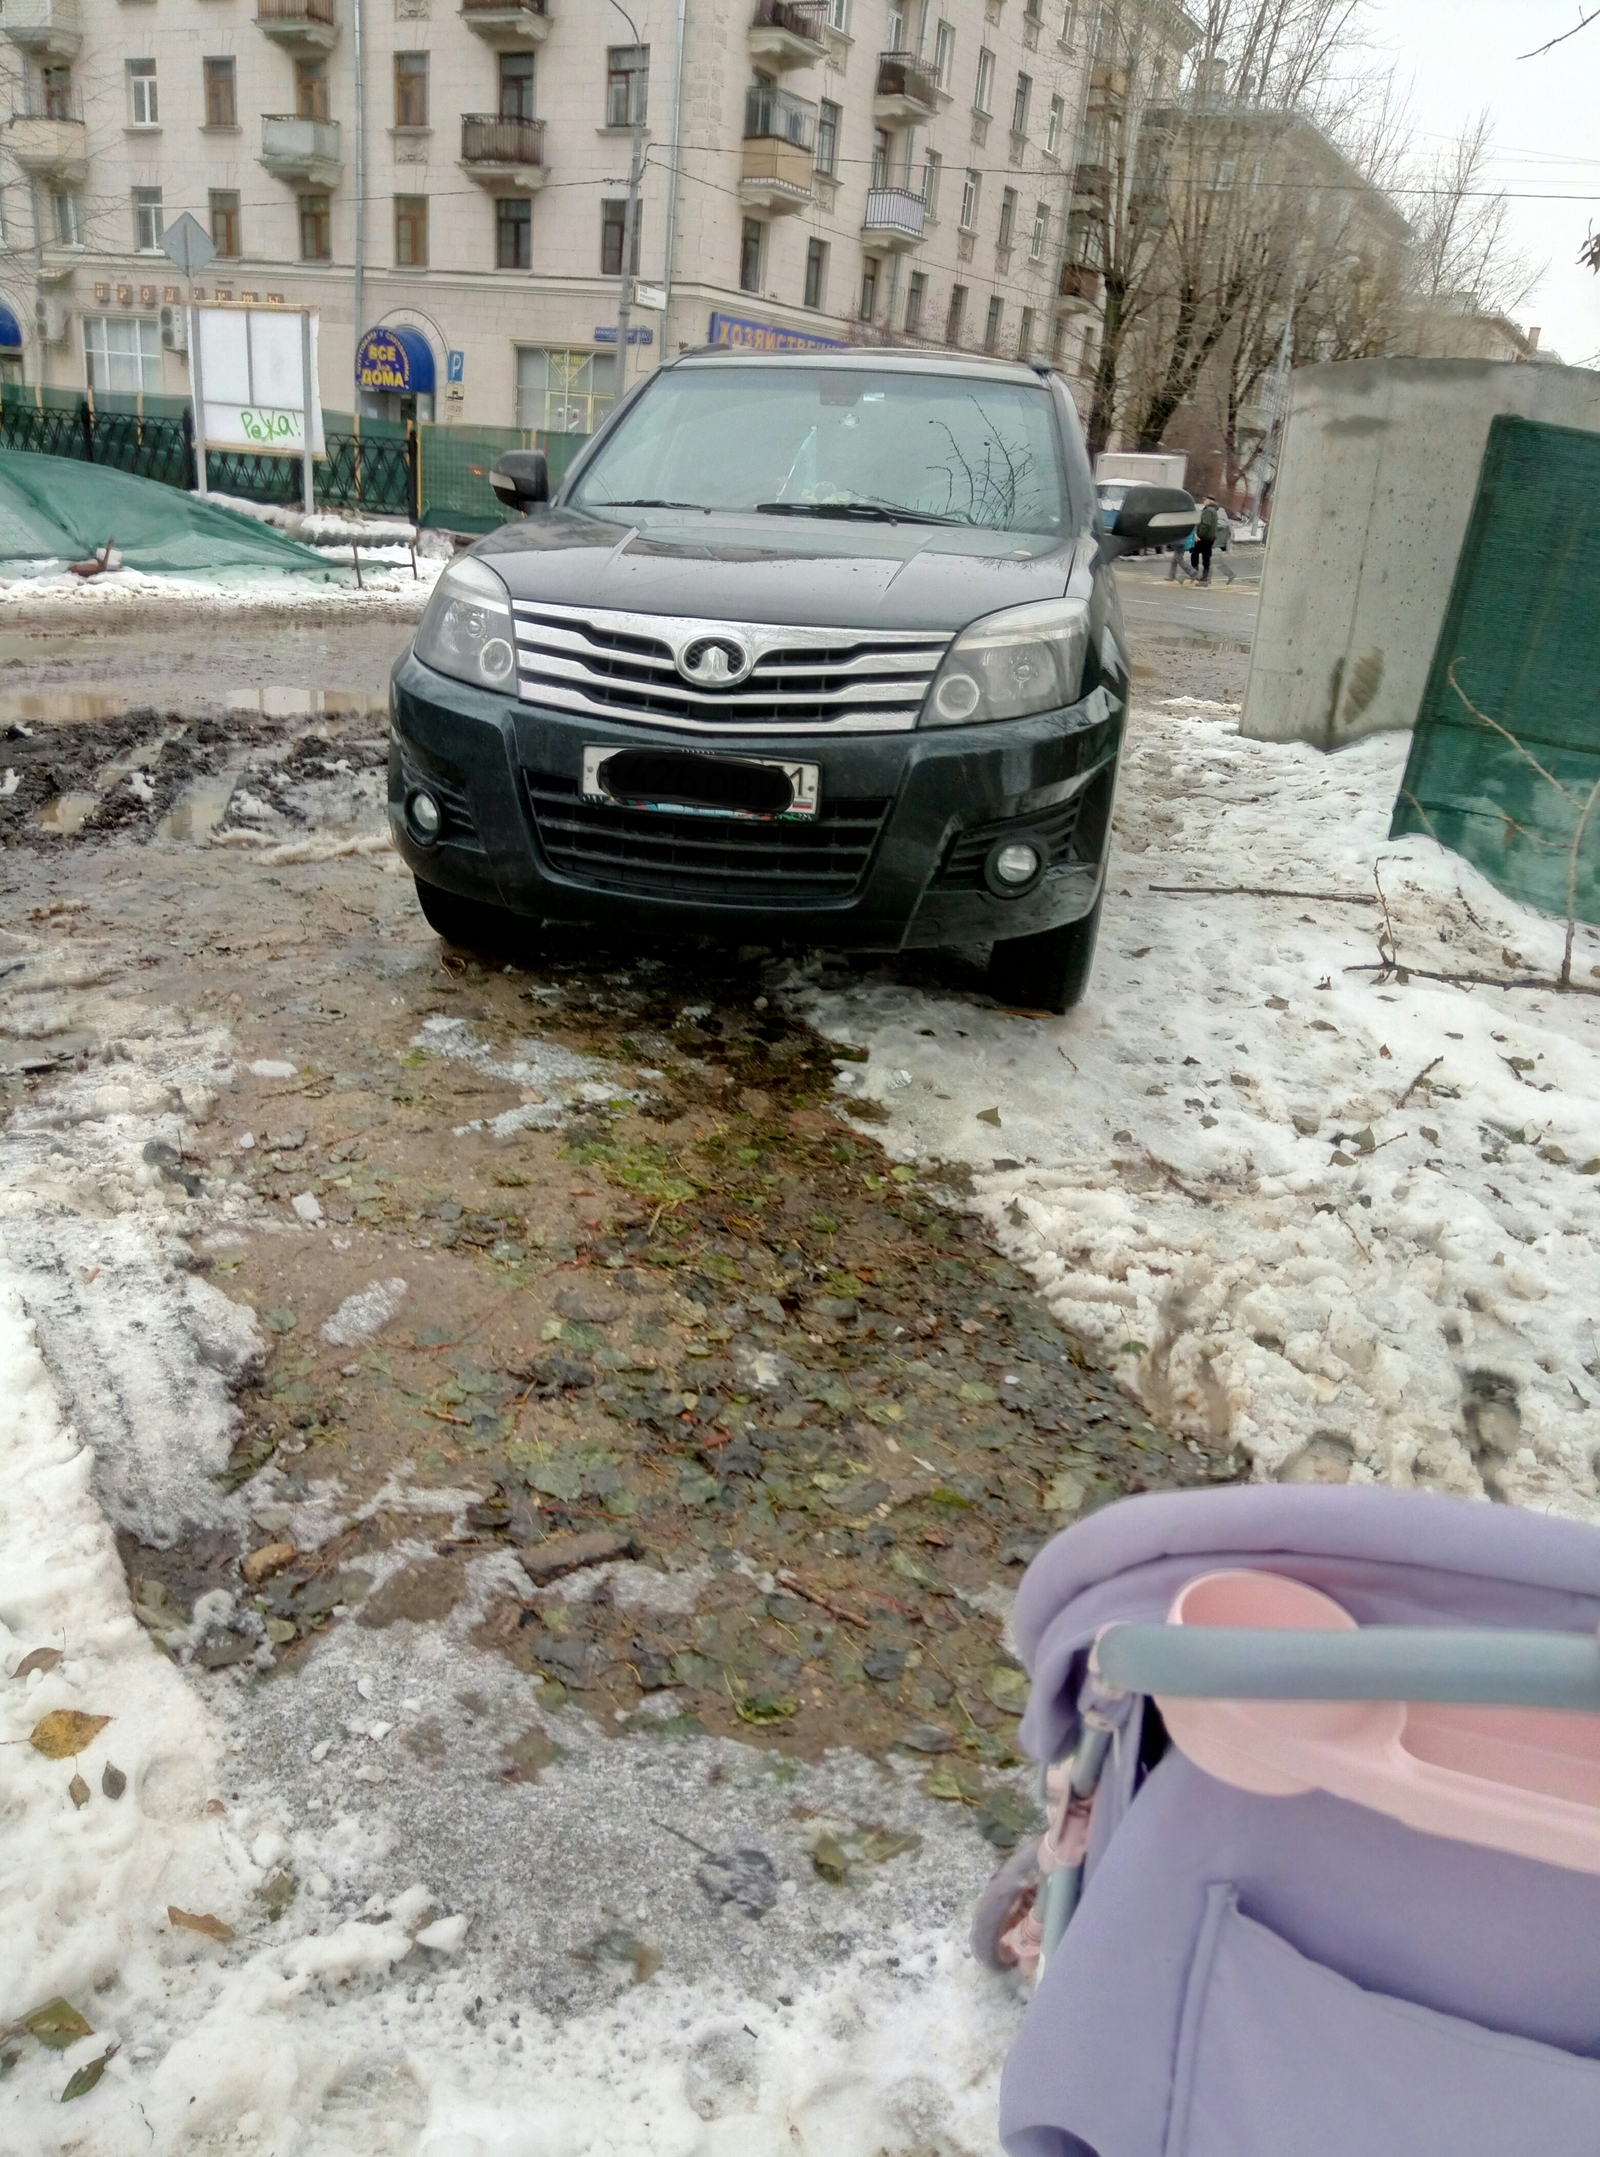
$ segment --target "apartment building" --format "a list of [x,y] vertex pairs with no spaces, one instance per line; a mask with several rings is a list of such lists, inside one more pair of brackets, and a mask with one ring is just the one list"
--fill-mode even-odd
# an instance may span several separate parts
[[[1065,264],[1073,174],[1090,100],[1099,0],[436,0],[2,0],[0,42],[10,113],[0,131],[0,299],[21,330],[12,368],[49,386],[176,393],[186,386],[182,308],[188,300],[276,303],[319,310],[321,395],[328,410],[588,432],[627,379],[708,339],[768,348],[907,341],[1072,362],[1085,313]],[[630,165],[637,130],[645,158],[630,268],[641,286],[625,353],[616,345]],[[191,289],[161,252],[162,233],[185,210],[208,229],[218,254]]]

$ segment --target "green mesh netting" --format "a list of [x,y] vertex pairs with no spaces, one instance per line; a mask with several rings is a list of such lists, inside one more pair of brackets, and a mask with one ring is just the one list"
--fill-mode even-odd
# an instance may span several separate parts
[[1600,924],[1600,706],[1594,658],[1600,607],[1600,569],[1590,519],[1600,492],[1600,435],[1503,415],[1492,421],[1472,513],[1392,820],[1391,837],[1423,831],[1463,856],[1508,895],[1560,916]]
[[90,465],[55,456],[0,450],[0,564],[82,560],[112,541],[127,567],[149,572],[198,573],[275,570],[330,575],[325,559],[271,527],[173,487],[98,465]]
[[553,490],[588,437],[581,434],[532,432],[509,428],[469,428],[452,424],[424,424],[420,429],[422,524],[464,532],[488,532],[521,514],[502,506],[493,493],[488,474],[499,457],[510,449],[540,448],[546,453]]

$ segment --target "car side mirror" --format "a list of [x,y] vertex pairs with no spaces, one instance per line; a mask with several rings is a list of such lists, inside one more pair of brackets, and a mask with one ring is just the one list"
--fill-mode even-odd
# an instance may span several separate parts
[[1193,497],[1184,490],[1143,485],[1130,487],[1122,503],[1106,521],[1105,538],[1110,542],[1109,551],[1117,555],[1142,547],[1167,547],[1188,536],[1195,526],[1199,512]]
[[548,503],[550,496],[548,465],[545,453],[538,450],[512,450],[503,454],[490,471],[490,482],[496,497],[504,504],[525,513],[536,505]]

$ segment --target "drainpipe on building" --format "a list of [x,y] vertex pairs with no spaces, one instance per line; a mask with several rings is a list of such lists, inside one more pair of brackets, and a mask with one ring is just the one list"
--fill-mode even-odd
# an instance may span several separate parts
[[38,385],[43,385],[47,368],[46,355],[48,347],[38,321],[45,296],[43,250],[43,232],[40,203],[40,191],[37,181],[29,176],[28,187],[32,223],[35,278],[35,320],[34,333],[38,351]]
[[355,106],[355,169],[356,185],[352,296],[353,318],[353,338],[351,392],[357,435],[359,431],[358,393],[355,388],[355,355],[364,332],[364,287],[366,238],[367,162],[363,21],[364,0],[351,0]]
[[[619,289],[615,398],[619,402],[625,394],[634,280],[632,268],[635,239],[638,229],[639,200],[644,163],[644,113],[636,109],[630,113],[631,139],[630,172],[622,238]],[[636,24],[618,0],[611,1],[628,25],[636,51],[643,44]],[[632,105],[634,77],[629,77],[629,98]]]
[[687,0],[677,0],[676,52],[672,138],[664,239],[663,286],[665,297],[660,333],[661,345],[656,364],[664,364],[668,353],[672,305],[679,170],[682,154],[682,112]]

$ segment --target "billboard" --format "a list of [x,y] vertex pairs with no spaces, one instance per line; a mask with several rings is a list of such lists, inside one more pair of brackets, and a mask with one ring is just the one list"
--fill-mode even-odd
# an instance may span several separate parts
[[190,341],[191,392],[203,413],[202,436],[208,447],[301,456],[324,451],[320,398],[317,386],[318,315],[295,310],[204,306],[195,308],[195,332]]

